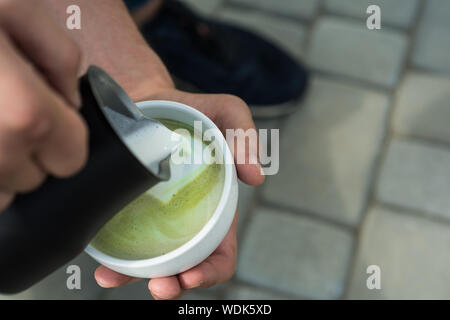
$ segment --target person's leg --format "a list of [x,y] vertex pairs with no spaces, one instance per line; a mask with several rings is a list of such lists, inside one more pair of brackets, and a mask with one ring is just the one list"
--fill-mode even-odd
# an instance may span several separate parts
[[242,28],[231,25],[201,16],[177,0],[150,0],[151,2],[132,12],[145,38],[161,58],[173,76],[196,87],[199,91],[207,93],[225,93],[237,95],[249,104],[254,115],[258,117],[274,117],[288,114],[296,110],[298,100],[303,97],[306,90],[309,78],[308,72],[304,66],[278,47],[259,36]]

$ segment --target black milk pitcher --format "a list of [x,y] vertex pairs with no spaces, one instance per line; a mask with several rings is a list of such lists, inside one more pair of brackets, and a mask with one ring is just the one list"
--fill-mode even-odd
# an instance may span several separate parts
[[[67,179],[48,178],[42,186],[32,193],[17,196],[12,204],[0,214],[0,293],[15,293],[25,290],[80,254],[102,226],[116,213],[138,196],[157,183],[170,177],[169,159],[170,147],[161,159],[148,159],[148,149],[144,154],[134,142],[137,135],[148,140],[148,148],[152,148],[152,136],[155,130],[168,130],[160,123],[145,117],[122,89],[111,77],[98,67],[92,66],[79,82],[83,105],[81,113],[89,128],[89,156],[87,164],[81,172]],[[160,149],[157,154],[162,154]]]

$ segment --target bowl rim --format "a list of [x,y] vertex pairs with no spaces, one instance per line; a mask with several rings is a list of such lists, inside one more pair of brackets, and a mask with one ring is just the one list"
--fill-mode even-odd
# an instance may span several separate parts
[[[135,269],[145,267],[161,265],[178,258],[199,245],[203,239],[215,229],[220,217],[223,213],[232,189],[232,185],[234,166],[233,156],[232,155],[225,138],[217,126],[203,113],[187,105],[178,102],[163,100],[151,100],[135,103],[145,113],[146,109],[171,108],[173,112],[184,113],[188,113],[195,118],[202,121],[206,125],[207,129],[216,129],[220,134],[220,142],[223,146],[224,154],[225,177],[224,180],[222,195],[214,212],[207,222],[195,236],[179,247],[165,254],[156,257],[144,259],[130,260],[122,259],[111,256],[97,249],[90,244],[85,249],[86,252],[100,262],[118,267],[122,267]],[[172,119],[178,121],[182,122],[184,120]]]

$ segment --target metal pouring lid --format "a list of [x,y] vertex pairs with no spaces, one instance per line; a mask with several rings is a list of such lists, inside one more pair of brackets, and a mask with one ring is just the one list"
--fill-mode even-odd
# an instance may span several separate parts
[[[144,115],[118,83],[99,67],[91,66],[88,70],[87,75],[94,95],[102,112],[117,135],[139,161],[158,178],[165,181],[170,178],[170,169],[169,160],[171,155],[175,150],[179,142],[176,141],[175,134],[158,121],[152,120]],[[153,140],[153,145],[149,142]],[[149,150],[150,146],[154,149]]]

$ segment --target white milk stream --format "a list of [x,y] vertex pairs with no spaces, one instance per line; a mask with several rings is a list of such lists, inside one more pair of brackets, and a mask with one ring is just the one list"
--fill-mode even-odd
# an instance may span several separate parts
[[179,141],[175,151],[177,158],[175,158],[175,153],[170,161],[170,166],[171,176],[169,180],[161,182],[147,191],[147,193],[157,198],[164,203],[168,203],[175,194],[204,171],[209,166],[203,160],[199,163],[194,163],[192,155],[192,146],[199,142],[202,147],[199,151],[203,151],[204,146],[200,138],[185,134],[180,135],[173,133],[179,137],[172,138]]

